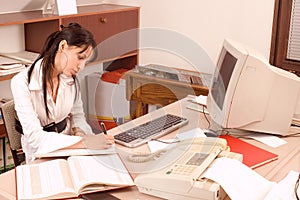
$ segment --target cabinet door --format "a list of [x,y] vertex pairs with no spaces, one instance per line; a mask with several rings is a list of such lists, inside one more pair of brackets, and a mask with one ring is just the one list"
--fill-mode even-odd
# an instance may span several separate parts
[[133,10],[122,11],[91,15],[63,18],[62,21],[62,25],[67,25],[72,22],[76,22],[80,24],[92,32],[98,45],[98,59],[102,61],[114,59],[125,55],[131,53],[137,52],[138,43],[138,8]]
[[44,21],[29,23],[24,24],[25,40],[25,50],[34,52],[39,53],[40,53],[45,42],[48,36],[52,33],[58,30],[59,30],[59,20],[47,20],[49,21]]

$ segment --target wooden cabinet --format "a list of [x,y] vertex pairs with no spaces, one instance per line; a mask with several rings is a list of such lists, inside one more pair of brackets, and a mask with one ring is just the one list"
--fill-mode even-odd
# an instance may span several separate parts
[[[41,11],[33,11],[14,13],[0,14],[0,26],[3,26],[19,24],[24,24],[25,50],[35,52],[40,52],[45,40],[51,33],[60,29],[60,25],[62,24],[66,26],[72,22],[77,22],[92,32],[98,45],[99,55],[96,62],[102,62],[107,70],[112,70],[123,67],[124,68],[130,69],[134,68],[138,60],[138,39],[139,17],[139,7],[124,6],[108,4],[101,4],[97,5],[78,6],[78,14],[60,16],[54,15],[43,15]],[[0,77],[3,80],[11,78],[11,76]]]
[[103,13],[99,14],[82,16],[65,18],[62,19],[62,24],[66,25],[74,21],[78,22],[81,24],[93,33],[98,46],[99,60],[108,60],[111,58],[115,58],[123,56],[130,53],[137,53],[137,39],[138,17],[138,10],[127,10],[123,11],[108,13]]
[[46,21],[27,23],[24,24],[25,42],[25,50],[27,51],[39,53],[41,50],[43,46],[45,41],[49,35],[55,31],[59,30],[59,21],[57,20],[46,20]]

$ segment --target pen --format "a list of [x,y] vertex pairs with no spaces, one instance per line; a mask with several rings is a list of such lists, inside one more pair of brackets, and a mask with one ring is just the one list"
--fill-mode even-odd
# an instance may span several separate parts
[[101,127],[104,134],[107,135],[107,131],[104,123],[103,122],[99,123],[101,124]]

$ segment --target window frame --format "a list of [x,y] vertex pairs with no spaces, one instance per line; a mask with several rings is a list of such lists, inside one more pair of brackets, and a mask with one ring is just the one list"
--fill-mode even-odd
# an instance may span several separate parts
[[294,73],[300,76],[300,61],[298,61],[287,59],[287,51],[289,38],[290,22],[293,0],[275,0],[274,12],[271,43],[270,54],[269,63],[277,67],[281,68]]

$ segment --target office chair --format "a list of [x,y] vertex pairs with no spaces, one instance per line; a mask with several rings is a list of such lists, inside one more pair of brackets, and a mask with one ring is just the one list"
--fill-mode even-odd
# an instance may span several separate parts
[[12,100],[3,104],[2,103],[1,110],[5,127],[7,135],[10,149],[13,157],[15,167],[23,163],[25,163],[25,154],[22,149],[21,140],[21,134],[15,130],[15,121],[16,113],[14,107],[14,101]]

